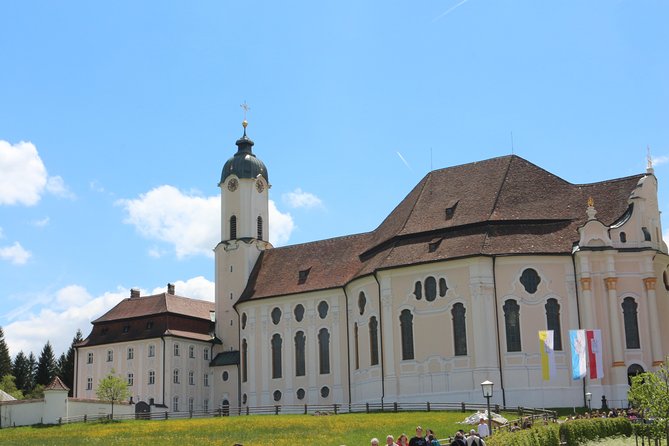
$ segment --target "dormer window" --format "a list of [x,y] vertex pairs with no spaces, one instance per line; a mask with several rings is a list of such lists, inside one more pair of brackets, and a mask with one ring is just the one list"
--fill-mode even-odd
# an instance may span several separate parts
[[451,200],[447,205],[445,211],[445,218],[446,220],[450,220],[454,215],[456,208],[458,204],[459,200]]
[[430,252],[431,253],[436,251],[439,247],[442,240],[442,238],[436,238],[438,239],[434,239],[428,243],[428,252]]
[[309,268],[305,270],[300,270],[299,273],[298,280],[298,284],[302,284],[306,283],[308,276],[310,272],[311,268]]

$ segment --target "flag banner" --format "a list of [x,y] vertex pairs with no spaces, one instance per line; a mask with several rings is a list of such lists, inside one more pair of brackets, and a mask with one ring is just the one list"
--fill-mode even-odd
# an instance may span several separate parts
[[570,337],[572,364],[572,380],[578,380],[584,378],[586,375],[586,348],[587,350],[586,341],[585,330],[570,330],[569,333]]
[[590,370],[590,379],[601,379],[604,375],[602,353],[602,349],[601,330],[587,330],[586,332],[588,351],[588,358]]
[[546,330],[544,331],[539,331],[540,348],[542,369],[542,376],[544,381],[549,381],[556,376],[556,369],[554,353],[554,330]]

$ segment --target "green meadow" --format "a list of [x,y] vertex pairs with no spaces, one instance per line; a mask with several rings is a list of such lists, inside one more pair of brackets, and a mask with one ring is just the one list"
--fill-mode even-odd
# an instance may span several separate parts
[[[459,429],[469,430],[469,426],[458,424],[471,412],[407,412],[402,413],[349,414],[331,415],[265,415],[150,421],[124,421],[108,423],[79,423],[59,426],[10,428],[0,430],[0,444],[15,445],[106,445],[166,445],[185,446],[222,445],[231,446],[235,444],[252,445],[293,446],[297,444],[368,446],[372,437],[379,437],[383,446],[387,434],[397,436],[402,433],[412,436],[417,425],[434,430],[439,438],[446,438]],[[514,418],[513,414],[504,414],[510,418]]]

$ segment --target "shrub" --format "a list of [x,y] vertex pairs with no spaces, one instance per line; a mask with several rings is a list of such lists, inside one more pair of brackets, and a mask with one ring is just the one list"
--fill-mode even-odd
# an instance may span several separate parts
[[576,446],[591,440],[623,435],[630,436],[633,431],[632,423],[623,418],[612,418],[610,419],[587,419],[570,421],[560,424],[553,424],[545,426],[538,426],[528,429],[515,432],[505,432],[496,434],[485,443],[490,446],[559,446],[562,441],[571,446]]

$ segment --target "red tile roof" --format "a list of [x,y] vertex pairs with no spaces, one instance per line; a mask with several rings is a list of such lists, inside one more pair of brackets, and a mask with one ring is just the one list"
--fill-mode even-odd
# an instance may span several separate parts
[[[511,155],[434,171],[425,176],[379,226],[371,232],[264,251],[256,264],[240,301],[332,288],[341,287],[353,279],[385,268],[479,255],[530,254],[569,254],[578,238],[577,228],[585,223],[587,217],[585,213],[588,198],[593,196],[598,219],[607,225],[614,223],[627,210],[629,197],[642,175],[583,185],[572,184],[517,156]],[[300,271],[310,270],[305,282],[299,280]],[[447,217],[446,209],[455,206],[454,212]],[[440,240],[432,251],[428,245]]]
[[178,296],[165,293],[161,293],[156,295],[143,296],[136,298],[126,298],[102,316],[92,322],[94,324],[102,322],[107,322],[168,313],[209,320],[210,318],[210,311],[215,311],[215,304],[212,302]]
[[58,376],[55,376],[51,382],[44,389],[45,391],[52,390],[57,390],[68,391],[70,390],[62,381]]

